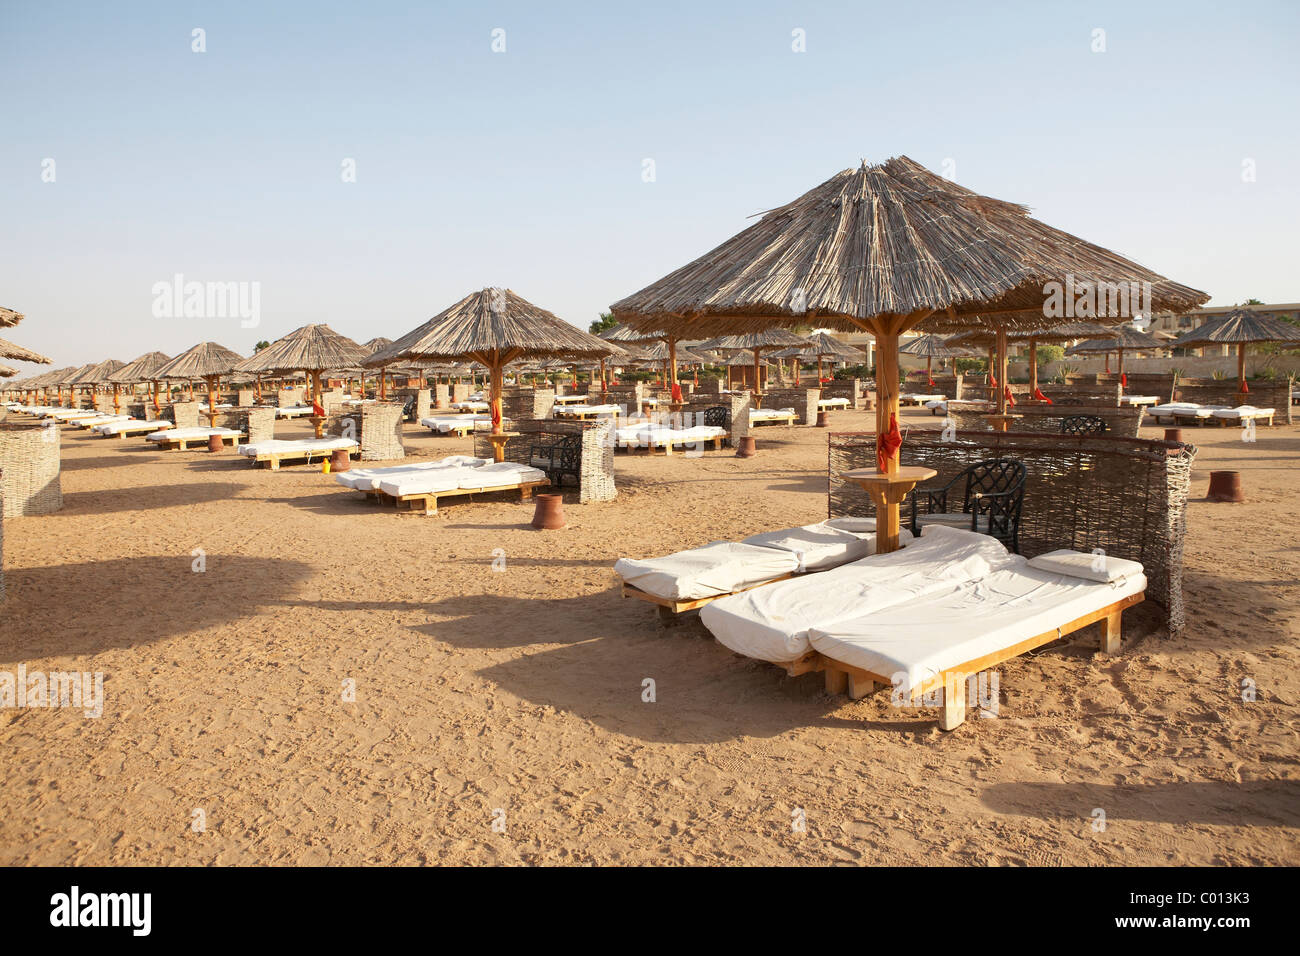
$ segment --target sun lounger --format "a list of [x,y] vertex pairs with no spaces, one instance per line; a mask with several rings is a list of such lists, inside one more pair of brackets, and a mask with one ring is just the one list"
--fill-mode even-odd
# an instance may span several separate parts
[[820,411],[825,411],[845,409],[849,407],[851,403],[849,399],[845,397],[835,397],[818,399],[817,408]]
[[145,435],[146,440],[156,444],[164,450],[185,450],[194,445],[206,445],[212,435],[219,435],[224,444],[236,444],[243,434],[236,430],[224,428],[196,427],[176,428],[172,427]]
[[413,462],[381,468],[355,468],[333,475],[337,484],[366,493],[375,493],[379,491],[381,482],[397,480],[407,476],[415,477],[430,471],[444,471],[450,469],[476,467],[491,463],[491,459],[468,456],[450,456],[441,460]]
[[641,423],[618,428],[615,433],[616,447],[626,450],[638,449],[659,450],[671,455],[674,448],[703,450],[708,444],[719,449],[727,434],[726,429],[716,426],[695,426],[683,429],[676,429],[669,426],[655,423]]
[[906,393],[899,396],[900,404],[906,404],[910,403],[919,406],[924,405],[929,402],[942,402],[946,400],[947,396],[943,393]]
[[558,406],[553,409],[553,417],[563,419],[587,420],[602,417],[615,417],[621,414],[621,410],[618,405],[608,404],[597,405],[579,404],[572,404],[565,406]]
[[1160,400],[1158,396],[1146,396],[1122,395],[1119,400],[1120,406],[1153,406],[1159,404]]
[[739,542],[721,541],[654,559],[619,559],[614,569],[623,582],[623,596],[637,598],[659,605],[664,613],[679,614],[744,591],[805,572],[822,572],[873,553],[875,542],[873,519],[839,519],[835,521],[756,534]]
[[469,412],[485,412],[490,410],[490,406],[488,402],[484,401],[472,400],[452,403],[450,407],[454,409]]
[[554,400],[555,404],[560,405],[587,404],[589,395],[582,395],[570,394],[568,395],[556,396]]
[[87,418],[82,418],[74,420],[73,424],[77,427],[83,429],[93,428],[96,426],[124,420],[131,419],[131,415],[109,414],[105,414]]
[[254,459],[254,463],[269,463],[271,470],[278,470],[282,463],[300,461],[310,463],[314,460],[322,460],[331,456],[335,451],[345,450],[351,453],[359,450],[359,444],[353,440],[339,437],[329,438],[294,440],[270,440],[249,444],[238,444],[237,454]]
[[422,510],[429,515],[437,513],[438,499],[447,497],[513,490],[519,490],[522,501],[530,498],[535,488],[548,485],[549,481],[544,472],[528,465],[509,462],[495,462],[475,467],[452,467],[407,473],[380,480],[378,491],[399,506],[405,504],[413,510]]
[[788,666],[810,652],[808,633],[811,628],[854,616],[866,609],[877,610],[953,587],[1005,563],[1009,555],[1005,548],[994,539],[967,531],[940,528],[928,530],[920,541],[899,535],[907,544],[902,549],[886,555],[870,555],[819,574],[716,600],[701,612],[701,620],[721,644],[746,656]]
[[1222,424],[1239,423],[1252,420],[1256,421],[1267,420],[1267,425],[1272,425],[1275,412],[1273,408],[1260,408],[1248,405],[1243,405],[1235,408],[1218,408],[1213,411],[1211,417]]
[[277,418],[293,418],[311,415],[313,411],[313,405],[280,406],[276,408],[276,414]]
[[784,424],[793,426],[796,416],[794,408],[768,409],[749,409],[749,422],[751,426]]
[[123,439],[130,435],[139,435],[174,428],[173,423],[166,420],[146,420],[130,418],[126,418],[92,426],[93,433],[102,437],[112,437]]
[[1147,413],[1155,422],[1175,422],[1179,420],[1186,420],[1195,421],[1201,424],[1213,418],[1216,411],[1227,410],[1227,406],[1210,406],[1184,402],[1176,402],[1153,406],[1147,409]]
[[[1100,650],[1109,653],[1119,652],[1121,612],[1143,600],[1147,581],[1139,563],[1064,550],[1026,561],[1016,555],[1013,564],[963,585],[956,593],[938,593],[872,613],[865,613],[811,629],[808,639],[832,689],[850,676],[863,688],[869,683],[893,687],[894,702],[904,705],[919,700],[941,707],[940,728],[949,731],[964,721],[967,678],[1100,621]],[[1087,572],[1098,562],[1103,573],[1094,577]]]
[[490,422],[490,416],[469,414],[467,415],[454,415],[432,416],[420,419],[420,424],[429,428],[433,433],[444,434],[454,433],[461,437],[475,430],[480,423]]

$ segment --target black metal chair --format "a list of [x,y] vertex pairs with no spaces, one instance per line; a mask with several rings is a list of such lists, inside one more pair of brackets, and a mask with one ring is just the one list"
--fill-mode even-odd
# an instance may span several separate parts
[[401,420],[414,421],[416,412],[417,402],[417,396],[411,395],[406,398],[400,417]]
[[1084,435],[1097,434],[1102,434],[1108,431],[1107,423],[1100,417],[1092,415],[1073,415],[1062,418],[1060,430],[1062,434]]
[[731,425],[731,410],[723,405],[707,407],[703,413],[703,425],[707,427],[720,427],[729,430]]
[[582,436],[575,434],[560,436],[551,442],[532,445],[529,453],[530,465],[544,471],[552,484],[558,487],[562,485],[564,475],[571,475],[578,484],[581,480],[581,466]]
[[[975,463],[937,489],[916,488],[910,495],[910,531],[917,536],[926,524],[943,524],[989,535],[999,540],[1014,553],[1019,553],[1018,533],[1027,471],[1021,461],[1010,458],[996,458]],[[961,510],[951,510],[959,505]]]

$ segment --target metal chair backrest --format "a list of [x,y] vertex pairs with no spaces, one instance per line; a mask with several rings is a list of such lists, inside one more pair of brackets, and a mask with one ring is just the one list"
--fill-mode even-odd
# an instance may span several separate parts
[[1061,433],[1078,435],[1097,434],[1105,433],[1108,429],[1105,420],[1097,416],[1089,415],[1074,415],[1063,418],[1061,424]]

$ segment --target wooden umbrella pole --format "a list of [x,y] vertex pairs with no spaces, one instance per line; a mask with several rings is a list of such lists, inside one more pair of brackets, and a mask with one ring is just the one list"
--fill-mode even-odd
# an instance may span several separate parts
[[156,412],[160,412],[161,408],[159,390],[159,382],[155,380],[152,384],[153,400],[154,407]]
[[1028,367],[1029,369],[1029,392],[1031,397],[1036,396],[1038,389],[1037,356],[1037,346],[1036,339],[1031,338],[1028,343],[1029,347]]
[[217,402],[217,390],[216,386],[217,376],[207,376],[206,380],[208,387],[208,398],[209,410],[208,414],[210,427],[216,428]]
[[1245,356],[1245,342],[1237,344],[1238,361],[1239,392],[1246,392]]
[[1009,386],[1007,379],[1008,358],[1007,351],[1007,331],[1005,326],[999,326],[997,330],[996,339],[999,387],[997,391],[997,409],[999,415],[1005,415],[1007,411],[1006,397],[1008,392]]
[[675,401],[677,397],[677,376],[678,372],[676,352],[676,339],[670,336],[667,341],[668,347],[670,379],[669,384],[671,399]]
[[[310,375],[313,405],[323,411],[323,400],[321,388],[320,370],[311,370]],[[317,415],[313,409],[312,418],[315,438],[319,439],[323,437],[323,429],[324,419],[323,415]]]
[[381,367],[379,387],[379,397],[382,401],[386,399],[386,367]]
[[115,413],[120,412],[120,406],[119,385],[116,383],[113,384],[113,404]]
[[927,384],[932,380],[932,363],[933,355],[927,355]]

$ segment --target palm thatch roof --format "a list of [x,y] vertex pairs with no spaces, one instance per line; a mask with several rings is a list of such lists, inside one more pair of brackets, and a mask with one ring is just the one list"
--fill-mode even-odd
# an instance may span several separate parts
[[1237,309],[1214,318],[1166,344],[1170,347],[1194,347],[1223,344],[1241,344],[1275,342],[1280,343],[1300,342],[1300,327],[1280,319],[1248,309]]
[[376,351],[391,344],[393,340],[385,337],[375,337],[362,344],[362,347],[366,349],[373,354]]
[[[1120,335],[1129,336],[1143,334],[1130,325],[1113,328],[1091,322],[1077,321],[1063,324],[1059,326],[1008,330],[1007,338],[1013,341],[1026,341],[1031,339],[1041,342],[1059,342],[1083,339],[1110,339]],[[996,346],[997,333],[987,328],[978,328],[959,333],[950,337],[946,341],[951,346],[963,346],[977,349]],[[1147,348],[1162,347],[1164,343],[1153,345],[1131,346]]]
[[126,384],[131,384],[158,380],[157,372],[172,360],[164,353],[156,351],[144,354],[123,366],[108,377],[109,383]]
[[769,328],[761,331],[722,335],[706,341],[699,347],[714,350],[748,350],[751,354],[754,349],[763,350],[796,346],[808,347],[809,339],[780,328]]
[[944,323],[1042,325],[1046,283],[1151,283],[1151,309],[1183,312],[1209,300],[1205,293],[1180,285],[1132,261],[1033,219],[1025,206],[981,196],[935,174],[905,156],[845,170],[791,202],[764,214],[758,222],[686,265],[610,306],[616,318],[634,328],[723,333],[753,329],[756,317],[784,327],[811,323],[838,329],[859,329],[858,321],[880,316],[934,314],[919,327],[941,329]]
[[75,383],[77,379],[91,370],[96,363],[89,363],[81,366],[68,369],[63,377],[55,381],[51,381],[50,384],[61,385],[70,385]]
[[53,364],[50,358],[4,339],[0,339],[0,358],[4,358],[41,364]]
[[[656,342],[637,349],[635,356],[635,361],[668,361],[670,357],[669,346],[663,342]],[[675,353],[677,362],[685,364],[701,364],[710,361],[707,357],[683,346],[676,346]],[[749,359],[752,365],[752,354]]]
[[373,352],[333,330],[327,324],[309,324],[294,330],[236,365],[235,371],[258,374],[301,370],[318,371],[359,367]]
[[6,378],[10,378],[18,374],[18,370],[10,366],[0,363],[0,377]]
[[123,367],[125,363],[114,359],[107,359],[90,366],[78,373],[71,383],[78,385],[98,385],[107,383],[111,374]]
[[25,317],[23,314],[4,307],[0,307],[0,327],[10,327],[19,324]]
[[922,357],[943,359],[966,356],[971,350],[952,340],[962,338],[962,336],[955,336],[951,339],[946,340],[939,336],[932,334],[925,334],[911,340],[900,346],[899,353]]
[[77,367],[65,367],[40,374],[24,382],[25,387],[36,388],[51,387],[63,383],[66,377],[77,371]]
[[1130,350],[1156,350],[1170,347],[1168,342],[1162,340],[1149,333],[1138,330],[1131,325],[1123,325],[1112,330],[1110,336],[1106,338],[1091,339],[1077,344],[1067,349],[1067,354],[1096,353],[1114,352],[1121,349]]
[[852,359],[858,359],[862,357],[862,349],[847,344],[837,339],[825,332],[819,332],[807,337],[811,344],[804,352],[814,357]]
[[154,373],[160,379],[169,379],[187,381],[229,375],[236,364],[244,359],[239,354],[214,342],[201,342],[182,353]]
[[638,344],[651,342],[662,339],[662,333],[640,331],[619,323],[598,333],[598,337],[606,341],[627,344]]
[[614,349],[603,340],[580,330],[511,291],[489,288],[471,294],[366,359],[363,364],[370,367],[408,359],[454,359],[495,355],[508,361],[520,358],[561,356],[578,357],[595,357],[612,354]]

